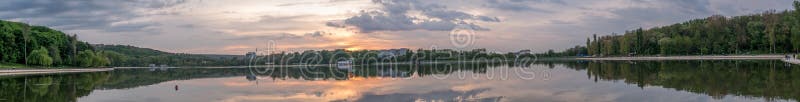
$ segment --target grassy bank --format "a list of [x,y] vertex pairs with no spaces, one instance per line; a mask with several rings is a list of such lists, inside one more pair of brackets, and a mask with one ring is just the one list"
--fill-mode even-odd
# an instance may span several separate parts
[[624,57],[592,57],[580,58],[576,58],[574,59],[583,60],[777,60],[781,59],[785,56],[783,55],[698,55],[694,56],[646,56]]
[[29,68],[31,67],[22,64],[10,63],[0,63],[0,69],[4,69],[19,68]]
[[79,67],[61,66],[40,66],[28,65],[12,63],[0,63],[0,70],[5,69],[68,69],[81,68]]

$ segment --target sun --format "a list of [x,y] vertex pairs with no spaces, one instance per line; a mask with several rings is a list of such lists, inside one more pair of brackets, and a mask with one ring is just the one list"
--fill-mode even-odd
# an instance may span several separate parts
[[351,51],[355,51],[360,50],[360,48],[354,47],[349,47],[351,48],[347,48],[344,50]]

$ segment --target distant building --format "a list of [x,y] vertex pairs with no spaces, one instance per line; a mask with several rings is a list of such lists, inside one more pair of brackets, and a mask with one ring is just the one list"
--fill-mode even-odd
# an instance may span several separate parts
[[531,50],[526,50],[528,49],[524,50],[521,50],[517,52],[515,52],[515,55],[520,56],[520,55],[531,54]]
[[486,49],[480,48],[482,49],[473,49],[472,52],[482,53],[486,53]]
[[248,52],[245,54],[245,58],[252,58],[256,57],[256,52]]
[[342,69],[351,69],[353,66],[353,58],[348,59],[342,60],[337,61],[337,68]]
[[388,58],[392,57],[403,56],[410,51],[409,49],[405,48],[401,48],[399,49],[392,49],[384,50],[380,50],[380,53],[378,55],[379,58]]

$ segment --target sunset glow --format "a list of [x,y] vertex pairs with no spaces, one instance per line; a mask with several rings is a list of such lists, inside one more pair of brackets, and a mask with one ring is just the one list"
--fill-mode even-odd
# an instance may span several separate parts
[[800,30],[800,0],[0,0],[0,102],[373,102],[719,102],[787,102],[800,101]]

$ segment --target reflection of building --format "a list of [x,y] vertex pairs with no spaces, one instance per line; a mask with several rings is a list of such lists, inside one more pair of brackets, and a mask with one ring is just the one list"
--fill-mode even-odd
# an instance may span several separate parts
[[167,71],[169,67],[167,66],[169,65],[163,64],[159,66],[158,66],[155,64],[150,64],[149,67],[150,67],[150,71],[155,71],[159,70],[163,71]]
[[386,69],[379,69],[378,73],[377,74],[378,76],[387,77],[409,77],[410,75],[408,72],[404,71],[400,71],[396,68],[390,68]]
[[378,55],[379,58],[387,58],[392,57],[403,56],[410,50],[406,48],[401,48],[399,49],[394,49],[384,50],[380,50],[380,53]]
[[148,71],[156,71],[158,69],[156,64],[149,64],[149,65],[150,70]]
[[253,81],[257,80],[257,77],[253,74],[249,74],[251,75],[246,75],[246,79],[249,81]]

